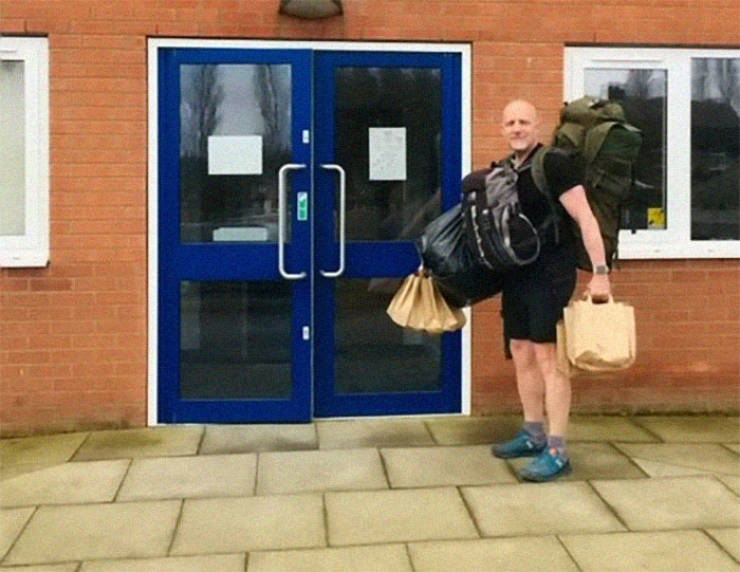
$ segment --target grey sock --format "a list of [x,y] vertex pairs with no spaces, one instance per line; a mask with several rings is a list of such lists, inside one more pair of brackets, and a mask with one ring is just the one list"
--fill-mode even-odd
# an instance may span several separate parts
[[525,421],[523,427],[524,430],[531,435],[535,443],[539,444],[543,444],[547,439],[545,431],[543,422],[535,422]]
[[554,435],[550,435],[547,440],[548,444],[548,448],[554,448],[557,450],[558,454],[563,455],[565,451],[566,442],[565,437],[561,436]]

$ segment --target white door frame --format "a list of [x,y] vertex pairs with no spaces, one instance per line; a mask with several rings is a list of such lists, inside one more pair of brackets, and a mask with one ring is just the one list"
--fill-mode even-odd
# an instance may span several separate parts
[[[147,422],[150,427],[159,424],[157,416],[158,406],[158,223],[158,123],[159,119],[158,92],[158,53],[160,48],[224,48],[247,49],[307,49],[329,51],[439,52],[459,53],[461,57],[461,107],[462,173],[471,171],[471,48],[470,44],[372,42],[324,41],[222,40],[162,38],[149,38],[148,43],[148,260],[148,328]],[[461,366],[461,414],[469,415],[471,411],[471,312],[466,308],[467,324],[462,331]]]

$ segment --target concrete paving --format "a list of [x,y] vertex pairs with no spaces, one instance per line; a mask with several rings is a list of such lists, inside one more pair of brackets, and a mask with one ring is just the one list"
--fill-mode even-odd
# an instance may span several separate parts
[[520,422],[516,416],[478,418],[453,417],[376,420],[321,421],[305,425],[185,426],[94,432],[0,440],[0,571],[297,571],[672,570],[740,570],[740,418],[733,416],[575,416],[571,424],[569,447],[574,472],[561,480],[544,484],[520,483],[516,473],[527,459],[500,460],[491,456],[487,444],[510,437]]

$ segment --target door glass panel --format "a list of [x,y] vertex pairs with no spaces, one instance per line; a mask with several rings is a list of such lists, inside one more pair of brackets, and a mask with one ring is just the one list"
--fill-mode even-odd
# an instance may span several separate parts
[[692,168],[691,175],[691,239],[696,240],[740,240],[740,58],[694,58],[692,62],[691,145]]
[[618,101],[624,109],[627,120],[643,131],[643,144],[635,169],[636,184],[642,186],[643,190],[635,194],[639,201],[629,204],[623,212],[622,228],[665,230],[667,221],[665,172],[666,156],[666,90],[667,74],[665,70],[657,69],[586,69],[584,78],[585,95]]
[[[180,233],[182,242],[275,242],[277,238],[277,173],[280,166],[290,161],[291,152],[291,65],[211,64],[205,65],[181,65],[180,70],[180,188],[181,206]],[[290,238],[289,217],[285,237]]]
[[291,285],[285,282],[183,281],[181,285],[180,339],[181,399],[218,399],[289,398],[291,393]]
[[398,327],[388,317],[385,311],[393,294],[400,283],[400,279],[388,278],[369,279],[341,279],[336,281],[335,360],[336,394],[426,391],[438,391],[442,385],[441,365],[441,337]]
[[336,69],[335,136],[335,158],[347,172],[346,239],[352,241],[377,241],[408,240],[418,237],[426,224],[440,213],[442,85],[440,70],[427,68],[388,68],[342,67]]
[[26,184],[25,177],[25,132],[24,61],[0,61],[0,205],[0,236],[17,236],[26,234],[25,221]]

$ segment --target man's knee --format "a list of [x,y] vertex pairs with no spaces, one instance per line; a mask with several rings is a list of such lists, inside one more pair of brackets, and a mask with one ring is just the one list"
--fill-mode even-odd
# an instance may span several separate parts
[[546,378],[562,377],[558,364],[556,343],[535,343],[533,346],[533,352],[537,364],[542,374]]
[[510,351],[515,362],[523,364],[527,363],[536,364],[536,356],[534,350],[534,343],[529,340],[519,339],[512,339],[510,342]]

